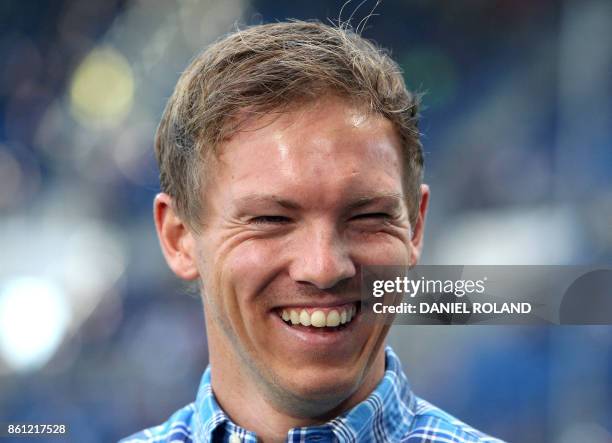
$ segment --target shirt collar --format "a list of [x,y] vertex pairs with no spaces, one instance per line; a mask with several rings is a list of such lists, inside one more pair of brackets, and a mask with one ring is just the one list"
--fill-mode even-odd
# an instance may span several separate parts
[[[366,399],[330,422],[317,426],[294,428],[288,433],[288,441],[303,441],[304,437],[319,436],[321,440],[330,440],[332,433],[339,442],[355,442],[362,431],[379,429],[386,435],[394,435],[394,429],[406,429],[415,416],[416,401],[402,368],[400,360],[391,348],[387,347],[385,351],[385,359],[386,367],[384,376],[375,389]],[[204,372],[195,403],[194,442],[212,442],[215,435],[236,433],[245,442],[257,442],[256,434],[240,427],[231,421],[218,404],[212,391],[209,366]]]

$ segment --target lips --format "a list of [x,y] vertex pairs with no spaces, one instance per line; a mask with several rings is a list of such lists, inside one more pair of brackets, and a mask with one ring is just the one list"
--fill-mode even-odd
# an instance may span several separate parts
[[[347,303],[346,300],[301,302],[289,305],[279,306],[268,313],[273,327],[267,332],[272,340],[293,358],[320,361],[324,357],[326,365],[333,361],[339,363],[351,357],[360,349],[370,333],[369,329],[364,327],[361,316],[360,300]],[[346,319],[345,324],[341,324],[342,316],[341,310],[345,312]],[[327,326],[329,316],[332,325],[338,320],[338,326]],[[295,311],[294,318],[296,323],[291,322],[291,311]],[[289,314],[289,320],[282,319],[283,311],[286,311],[285,317]],[[300,321],[303,316],[306,325],[310,319],[310,323],[307,327]],[[324,313],[325,326],[314,326],[321,324]],[[348,317],[350,311],[354,311],[349,322]],[[332,311],[337,311],[338,319]],[[302,310],[307,312],[302,316]]]

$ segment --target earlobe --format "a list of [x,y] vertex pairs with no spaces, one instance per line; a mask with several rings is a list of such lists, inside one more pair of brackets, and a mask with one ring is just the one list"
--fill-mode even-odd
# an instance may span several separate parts
[[415,266],[418,262],[420,258],[422,250],[426,217],[430,195],[430,191],[428,185],[422,184],[420,189],[421,197],[418,210],[419,212],[412,234],[411,242],[412,250],[411,248],[410,266]]
[[199,277],[199,273],[197,267],[196,257],[195,240],[193,234],[188,228],[175,211],[172,199],[167,193],[160,193],[155,197],[154,204],[154,219],[157,233],[162,251],[167,263],[173,272],[180,278],[186,280],[193,280]]

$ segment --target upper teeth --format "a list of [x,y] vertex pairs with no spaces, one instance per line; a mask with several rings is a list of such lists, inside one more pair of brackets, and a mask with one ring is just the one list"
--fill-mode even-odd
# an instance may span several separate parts
[[284,321],[289,322],[294,325],[300,324],[304,326],[311,326],[319,328],[324,327],[333,327],[350,322],[354,317],[356,313],[356,305],[352,305],[344,307],[336,308],[330,310],[326,313],[324,310],[316,309],[309,313],[306,309],[287,308],[282,310],[281,316]]

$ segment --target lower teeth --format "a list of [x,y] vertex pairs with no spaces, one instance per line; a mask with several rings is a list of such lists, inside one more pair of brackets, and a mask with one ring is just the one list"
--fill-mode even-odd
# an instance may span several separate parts
[[349,323],[342,324],[334,327],[327,326],[321,327],[309,326],[305,326],[301,324],[293,324],[290,322],[284,322],[287,324],[291,326],[298,326],[314,330],[325,331],[332,331],[344,329]]

